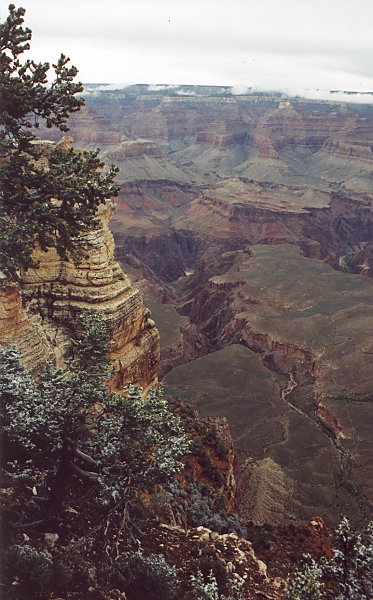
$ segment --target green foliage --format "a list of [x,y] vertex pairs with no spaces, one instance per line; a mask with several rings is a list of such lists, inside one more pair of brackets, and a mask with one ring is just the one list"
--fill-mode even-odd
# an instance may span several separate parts
[[43,592],[49,586],[52,576],[53,563],[51,554],[46,551],[36,551],[28,545],[13,545],[6,554],[4,561],[4,574],[7,579],[12,581],[17,577],[21,587],[27,590],[29,594]]
[[59,403],[49,396],[54,376],[56,387],[60,386],[58,377],[48,369],[48,374],[39,391],[34,381],[20,361],[19,352],[13,349],[1,348],[0,353],[0,390],[1,432],[6,441],[4,454],[7,469],[20,479],[31,475],[31,464],[38,465],[46,458],[48,462],[61,447],[60,432],[64,417],[63,413],[65,406],[63,402]]
[[227,449],[221,439],[217,436],[216,432],[212,427],[205,433],[204,441],[208,444],[213,447],[217,455],[220,460],[225,460],[227,457]]
[[146,557],[140,552],[131,555],[127,554],[120,555],[115,564],[114,580],[126,593],[127,600],[174,600],[178,595],[180,584],[177,573],[176,568],[168,565],[163,554],[152,554]]
[[216,439],[216,434],[212,439],[211,435],[212,434],[211,430],[203,440],[200,436],[195,437],[192,442],[192,450],[194,455],[198,457],[198,461],[202,468],[202,475],[219,485],[223,485],[223,478],[218,467],[214,466],[211,460],[210,455],[204,448],[204,444],[212,446],[216,453],[220,452],[219,459],[222,455],[222,449],[224,449],[224,445]]
[[190,500],[188,508],[188,521],[191,526],[195,526],[202,525],[212,530],[222,533],[227,533],[234,532],[241,537],[246,537],[246,530],[244,526],[235,515],[227,514],[223,507],[218,505],[218,500],[212,498],[208,487],[197,482],[193,482],[189,484]]
[[324,578],[332,583],[326,597],[329,599],[342,600],[370,600],[373,595],[373,523],[371,522],[367,528],[363,536],[354,531],[351,527],[348,520],[345,516],[338,526],[336,532],[336,542],[331,561],[324,560],[321,564],[323,572]]
[[194,594],[194,598],[197,600],[220,600],[219,590],[217,582],[212,570],[209,574],[206,579],[204,577],[201,571],[199,569],[195,575],[191,575],[190,579],[191,581],[192,587]]
[[40,119],[48,127],[55,127],[67,132],[66,120],[71,113],[79,110],[84,101],[74,96],[83,89],[81,84],[73,82],[77,72],[76,67],[68,67],[69,59],[63,55],[53,66],[54,78],[51,84],[47,84],[47,76],[50,69],[49,63],[36,63],[31,60],[21,61],[20,56],[30,48],[31,31],[23,26],[25,10],[21,8],[17,9],[11,3],[8,17],[0,26],[0,168],[0,269],[13,279],[17,279],[19,271],[36,265],[32,258],[33,249],[38,243],[43,251],[54,246],[62,258],[80,259],[78,240],[80,236],[94,225],[98,207],[110,196],[116,196],[118,189],[114,183],[115,167],[102,171],[104,165],[98,156],[98,150],[78,153],[72,149],[65,151],[57,147],[53,149],[48,158],[48,168],[39,164],[40,150],[34,142]]
[[348,520],[344,516],[336,531],[335,545],[332,558],[328,560],[323,558],[317,563],[310,556],[305,556],[304,567],[288,579],[288,587],[287,600],[319,600],[320,598],[328,600],[371,600],[373,593],[373,530],[372,522],[362,536],[352,530]]
[[322,600],[324,597],[324,585],[322,581],[322,569],[308,554],[304,560],[305,564],[302,570],[296,572],[288,581],[288,585],[287,600]]
[[0,401],[2,421],[2,432],[6,439],[5,452],[6,469],[15,477],[28,479],[32,482],[51,486],[49,506],[56,511],[67,491],[68,474],[96,484],[99,501],[105,505],[116,502],[124,493],[128,500],[135,499],[141,489],[150,490],[158,484],[167,485],[175,473],[182,469],[181,457],[187,452],[189,444],[181,426],[179,418],[169,411],[167,404],[159,391],[151,390],[145,399],[139,387],[127,386],[124,395],[117,395],[108,391],[106,384],[109,374],[106,354],[108,341],[104,326],[98,317],[88,315],[80,319],[73,357],[69,360],[69,371],[65,374],[48,364],[37,386],[20,362],[18,353],[12,349],[0,349]]
[[195,575],[191,575],[190,579],[195,600],[241,600],[243,597],[243,593],[245,582],[237,573],[233,573],[229,580],[228,586],[229,590],[228,595],[221,593],[219,589],[218,583],[212,570],[205,578],[199,569]]
[[1,127],[0,141],[2,148],[12,146],[11,142],[19,145],[21,150],[27,149],[29,143],[34,137],[29,128],[37,126],[40,118],[46,121],[47,127],[57,127],[66,132],[66,121],[70,113],[79,110],[85,101],[75,98],[75,94],[83,91],[82,83],[72,83],[78,71],[74,66],[68,67],[69,59],[62,54],[53,68],[55,72],[55,78],[51,85],[47,87],[47,77],[50,67],[49,63],[36,63],[32,60],[27,60],[22,63],[20,57],[24,52],[30,49],[31,29],[23,27],[25,8],[16,9],[14,5],[10,3],[8,17],[0,26],[0,78],[1,88],[0,103],[2,107],[0,123]]
[[96,379],[102,383],[106,380],[108,375],[109,361],[108,356],[110,341],[105,324],[95,313],[81,313],[76,318],[74,323],[76,330],[75,338],[72,340],[73,346],[72,357],[69,362],[70,369],[78,372],[91,379]]
[[19,476],[29,473],[31,463],[38,468],[38,474],[42,474],[41,467],[45,471],[54,466],[68,437],[73,443],[78,442],[77,437],[82,437],[82,426],[91,405],[105,401],[108,395],[105,382],[108,376],[106,354],[108,346],[108,338],[101,320],[94,315],[86,315],[78,320],[79,333],[75,345],[75,355],[69,362],[70,371],[65,376],[62,371],[47,364],[38,385],[21,363],[18,351],[7,348],[0,348],[0,403],[2,430],[6,436],[7,444],[8,468]]
[[149,491],[159,484],[167,485],[171,480],[173,475],[183,468],[182,458],[188,450],[189,443],[183,431],[179,418],[169,411],[167,404],[158,390],[151,390],[145,398],[140,388],[129,385],[125,389],[125,396],[113,396],[106,401],[96,423],[96,435],[89,438],[86,447],[88,452],[98,457],[102,467],[100,479],[106,496],[118,497],[122,489],[130,483],[131,489],[145,489]]
[[[3,471],[5,485],[12,489],[15,506],[9,505],[10,531],[28,530],[30,544],[21,545],[17,534],[17,545],[10,548],[4,573],[8,597],[20,600],[45,598],[47,593],[92,587],[90,547],[95,547],[94,562],[100,584],[108,585],[114,568],[118,582],[129,598],[159,599],[176,597],[179,584],[175,568],[168,566],[163,556],[124,555],[116,563],[119,537],[135,539],[144,523],[140,510],[143,497],[163,493],[165,498],[174,485],[173,475],[183,468],[182,456],[188,451],[189,443],[178,416],[170,411],[159,390],[151,390],[145,399],[141,389],[128,385],[122,396],[111,393],[106,386],[109,373],[107,354],[109,342],[105,326],[96,315],[83,314],[74,323],[75,335],[66,373],[48,364],[37,384],[21,363],[19,354],[15,349],[4,348],[0,350],[0,400]],[[62,540],[74,522],[74,541],[69,533],[65,549],[57,543],[50,552],[41,552],[40,531],[58,531]],[[34,527],[40,532],[32,536]]]
[[50,596],[48,592],[67,592],[71,589],[71,585],[74,573],[61,563],[56,563],[55,559],[49,551],[45,550],[37,550],[28,544],[13,544],[4,555],[2,563],[3,568],[2,575],[3,579],[12,590],[9,597],[19,600],[43,599]]

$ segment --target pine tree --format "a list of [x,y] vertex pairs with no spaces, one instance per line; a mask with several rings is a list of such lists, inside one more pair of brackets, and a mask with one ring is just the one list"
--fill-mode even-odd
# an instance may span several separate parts
[[0,269],[13,279],[18,279],[19,271],[36,265],[32,257],[35,246],[39,245],[43,251],[55,246],[61,257],[80,260],[77,241],[80,235],[94,225],[98,208],[108,197],[117,195],[118,189],[114,182],[116,168],[112,167],[103,172],[104,163],[99,159],[99,151],[78,152],[73,149],[63,150],[57,147],[50,152],[48,169],[38,163],[41,151],[36,141],[36,132],[41,121],[47,128],[55,127],[63,131],[68,131],[66,123],[70,114],[78,110],[85,102],[75,95],[83,90],[82,83],[73,83],[78,71],[74,66],[69,66],[69,58],[62,54],[56,63],[52,65],[54,72],[53,82],[48,86],[47,79],[50,68],[50,63],[37,63],[29,59],[22,60],[23,54],[30,49],[31,29],[23,27],[25,10],[10,4],[8,18],[0,24],[0,250]]
[[347,518],[343,517],[336,530],[336,541],[332,559],[329,561],[323,560],[321,564],[324,578],[332,583],[328,592],[327,598],[335,600],[370,600],[373,596],[373,523],[370,523],[364,535],[365,541],[362,535],[353,530]]
[[322,600],[324,597],[324,585],[321,580],[323,575],[322,569],[318,563],[312,559],[308,554],[304,559],[305,564],[303,569],[296,571],[288,581],[288,585],[287,600]]
[[166,486],[172,481],[173,475],[183,468],[182,457],[188,450],[189,444],[177,416],[170,411],[159,390],[151,390],[145,398],[140,388],[128,385],[123,395],[112,394],[105,385],[109,375],[107,355],[109,341],[103,322],[95,315],[83,315],[77,325],[78,333],[74,345],[74,354],[68,362],[68,371],[64,373],[48,364],[37,385],[20,361],[19,353],[15,349],[4,348],[0,350],[0,390],[1,432],[4,438],[4,466],[10,478],[26,480],[29,486],[38,485],[49,492],[47,506],[50,515],[58,512],[73,476],[95,487],[97,502],[103,506],[110,506],[124,496],[127,503],[135,502],[141,490],[150,490],[159,485]]
[[335,533],[335,546],[331,559],[322,558],[318,563],[309,556],[305,557],[303,569],[296,571],[288,580],[288,587],[287,600],[370,600],[373,596],[373,526],[371,522],[362,536],[351,528],[348,518],[344,517],[338,526]]

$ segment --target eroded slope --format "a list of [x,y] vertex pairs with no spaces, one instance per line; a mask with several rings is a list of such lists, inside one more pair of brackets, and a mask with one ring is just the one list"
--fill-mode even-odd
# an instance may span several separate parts
[[[233,252],[222,258],[213,269],[222,273],[211,277],[198,273],[194,277],[200,279],[197,288],[191,280],[186,283],[191,292],[183,310],[207,335],[212,336],[216,347],[225,348],[223,356],[218,352],[173,370],[164,380],[172,389],[186,387],[191,398],[208,414],[225,414],[229,419],[234,438],[242,457],[269,458],[282,469],[289,479],[295,504],[286,500],[287,509],[293,514],[308,516],[317,512],[331,521],[341,510],[355,519],[368,515],[373,479],[370,444],[370,420],[373,383],[372,356],[373,284],[365,278],[338,272],[319,261],[303,257],[296,246],[254,246],[251,252]],[[234,344],[239,344],[251,350],[241,363],[241,353],[249,351]],[[269,462],[266,467],[277,469]],[[236,407],[235,397],[240,399]]]

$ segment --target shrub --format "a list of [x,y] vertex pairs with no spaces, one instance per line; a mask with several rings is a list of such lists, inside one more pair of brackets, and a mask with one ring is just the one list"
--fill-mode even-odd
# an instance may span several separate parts
[[316,600],[320,598],[328,600],[371,600],[373,593],[373,526],[371,522],[363,535],[354,532],[349,523],[348,519],[344,517],[336,530],[336,539],[332,559],[321,558],[318,563],[306,555],[303,568],[295,572],[287,581],[288,587],[287,600]]
[[220,533],[227,533],[234,532],[241,537],[246,537],[246,529],[235,515],[231,515],[220,509],[216,506],[220,499],[213,500],[208,493],[208,487],[195,482],[189,484],[190,496],[190,500],[188,510],[188,519],[191,526],[195,526],[202,525]]
[[28,545],[14,545],[8,551],[4,560],[4,574],[10,583],[17,577],[21,586],[21,590],[27,590],[35,593],[42,592],[47,589],[51,581],[53,564],[52,557],[49,552],[45,552],[37,551]]
[[322,600],[324,597],[324,585],[321,580],[322,576],[322,569],[309,555],[304,557],[305,563],[302,571],[297,571],[288,581],[288,585],[287,600]]
[[96,486],[98,499],[105,505],[113,504],[125,496],[127,501],[135,500],[140,490],[151,492],[161,484],[165,489],[175,474],[183,468],[182,457],[188,450],[189,442],[181,426],[180,419],[169,410],[160,390],[151,390],[145,398],[141,389],[128,385],[123,396],[108,392],[106,381],[109,377],[106,355],[108,340],[100,319],[91,315],[81,320],[79,332],[74,344],[75,352],[69,363],[69,372],[65,373],[48,365],[38,386],[21,363],[19,353],[10,348],[0,349],[0,401],[1,431],[6,439],[6,467],[14,478],[29,478],[29,483],[47,484],[50,489],[48,504],[49,512],[58,512],[68,488],[71,475]]
[[191,575],[190,580],[195,600],[241,600],[243,597],[243,593],[245,582],[237,573],[233,573],[228,583],[228,595],[221,593],[219,589],[218,583],[214,574],[211,570],[206,578],[199,569],[196,575]]
[[176,569],[177,568],[169,566],[162,554],[152,554],[146,557],[140,552],[131,555],[124,553],[120,555],[115,564],[114,579],[115,583],[125,592],[128,600],[173,600],[177,597],[180,585]]

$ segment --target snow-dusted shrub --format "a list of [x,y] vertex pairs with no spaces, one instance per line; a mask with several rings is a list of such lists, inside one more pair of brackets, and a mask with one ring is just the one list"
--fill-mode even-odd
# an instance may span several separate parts
[[151,390],[145,398],[140,388],[128,385],[123,396],[112,395],[99,412],[95,424],[95,435],[90,436],[86,441],[84,448],[89,454],[94,456],[101,466],[98,478],[101,484],[103,495],[108,502],[111,497],[119,497],[120,491],[129,486],[135,489],[145,489],[150,490],[156,485],[167,486],[172,480],[173,475],[183,468],[182,457],[188,450],[189,443],[183,431],[179,418],[170,411],[159,390]]
[[139,552],[131,555],[127,554],[120,555],[115,564],[115,571],[114,580],[126,593],[127,600],[174,600],[178,595],[180,583],[178,577],[176,567],[168,565],[163,554],[153,554],[146,556]]
[[140,388],[128,385],[122,396],[109,392],[106,382],[109,377],[107,357],[108,339],[103,323],[95,315],[85,315],[77,324],[78,334],[74,342],[74,352],[68,363],[68,371],[64,373],[51,365],[47,366],[37,385],[21,363],[19,353],[13,349],[0,349],[0,396],[1,430],[5,440],[5,468],[15,478],[28,478],[30,483],[43,485],[50,488],[48,507],[56,510],[63,500],[69,480],[69,474],[96,485],[98,498],[105,504],[117,501],[121,494],[133,499],[141,488],[151,490],[154,485],[168,485],[175,473],[183,469],[182,456],[188,451],[189,443],[181,425],[179,417],[170,411],[159,390],[151,390],[145,398]]
[[288,585],[287,600],[322,600],[324,597],[324,585],[321,580],[323,574],[322,569],[308,554],[304,560],[305,564],[303,569],[295,572],[293,576],[288,581]]
[[37,551],[28,545],[14,545],[7,552],[4,559],[4,575],[11,581],[15,578],[20,586],[29,590],[30,594],[44,591],[49,586],[53,572],[53,566],[52,557],[50,553],[46,551]]
[[331,581],[332,585],[328,591],[326,597],[331,600],[370,600],[373,596],[373,523],[370,523],[363,535],[356,532],[352,529],[347,518],[344,517],[341,521],[336,530],[336,544],[333,552],[333,556],[330,561],[322,560],[321,565],[325,579]]
[[330,600],[370,600],[373,596],[373,526],[371,522],[363,534],[353,531],[347,518],[344,517],[336,529],[335,546],[331,560],[322,557],[318,563],[309,557],[305,557],[305,564],[303,569],[295,572],[288,580],[288,587],[287,600],[317,600],[321,599]]
[[192,482],[189,484],[190,500],[188,507],[188,520],[191,526],[195,526],[202,525],[220,533],[227,533],[234,532],[240,537],[245,537],[247,533],[245,527],[235,515],[229,514],[225,511],[222,505],[218,506],[219,502],[219,498],[215,499],[212,498],[208,487],[197,482]]
[[191,575],[190,580],[195,600],[241,600],[243,596],[243,592],[245,583],[244,579],[234,572],[229,579],[228,584],[229,591],[227,595],[220,593],[217,580],[212,570],[209,573],[206,578],[200,570],[197,570],[196,575]]

